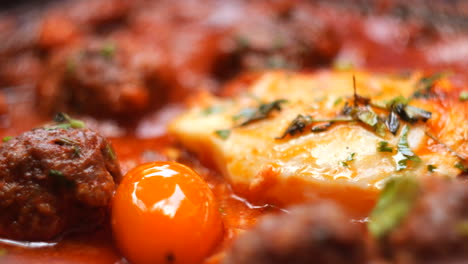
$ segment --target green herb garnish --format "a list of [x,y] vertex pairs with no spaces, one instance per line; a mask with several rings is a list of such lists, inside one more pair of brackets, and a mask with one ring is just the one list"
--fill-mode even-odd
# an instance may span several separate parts
[[416,92],[413,93],[412,97],[417,98],[427,98],[431,96],[431,90],[435,83],[441,79],[446,77],[448,73],[444,73],[442,72],[440,73],[436,73],[430,76],[421,78],[418,82],[417,84],[417,88]]
[[402,128],[401,135],[399,141],[397,145],[397,154],[393,156],[393,158],[396,164],[396,170],[399,171],[403,170],[403,169],[407,168],[407,164],[408,160],[412,160],[415,161],[419,160],[419,159],[414,152],[410,149],[407,138],[408,136],[409,129],[407,125],[406,125]]
[[465,90],[465,91],[460,92],[459,99],[459,100],[463,102],[468,100],[468,91]]
[[257,109],[249,114],[248,113],[244,113],[245,120],[239,125],[241,126],[245,126],[252,123],[266,118],[274,111],[280,111],[282,110],[281,105],[287,102],[287,100],[283,99],[279,99],[269,103],[264,103],[260,105]]
[[372,236],[379,239],[386,236],[390,232],[401,223],[401,221],[405,218],[412,208],[420,192],[420,187],[418,182],[411,176],[403,176],[399,177],[396,177],[389,180],[380,194],[375,207],[374,208],[369,217],[368,228]]
[[366,110],[360,111],[357,113],[357,118],[364,123],[372,127],[374,127],[376,126],[378,122],[378,118],[376,113],[370,109]]
[[61,185],[62,185],[68,188],[73,188],[75,185],[75,183],[71,180],[65,177],[65,176],[61,171],[55,170],[53,170],[53,169],[49,171],[49,177],[53,178],[53,179]]
[[81,152],[81,149],[79,145],[79,142],[76,141],[66,137],[59,137],[55,142],[56,144],[63,145],[67,145],[72,147],[74,151],[74,155],[77,157],[79,157]]
[[224,140],[228,139],[231,133],[231,130],[227,129],[222,129],[224,130],[216,130],[215,133],[217,136]]
[[391,152],[389,153],[393,152],[393,148],[391,147],[387,141],[380,141],[379,143],[378,141],[377,151],[382,152]]
[[64,113],[60,112],[59,113],[58,112],[54,118],[55,123],[56,122],[60,124],[54,127],[51,127],[51,129],[60,128],[66,129],[73,128],[85,128],[85,125],[83,121],[76,119],[71,118],[70,116]]
[[2,141],[5,142],[7,142],[11,140],[12,139],[14,138],[11,136],[6,136],[4,137],[3,137]]
[[109,144],[107,144],[106,147],[106,151],[108,155],[111,159],[112,160],[116,160],[116,155],[111,145]]
[[218,105],[213,105],[215,106],[211,106],[204,108],[201,112],[201,114],[204,116],[208,116],[214,114],[215,114],[223,112],[224,108],[222,106]]
[[107,44],[103,45],[100,52],[103,57],[110,59],[114,57],[116,49],[115,45],[112,43],[105,43]]
[[454,166],[454,167],[459,169],[463,172],[468,172],[468,168],[464,166],[462,162],[458,161],[460,162],[457,162]]
[[428,166],[427,164],[427,169],[429,172],[433,172],[438,168],[434,165],[430,164]]
[[349,167],[349,162],[353,161],[356,154],[357,153],[352,152],[354,153],[350,153],[348,157],[347,157],[345,161],[340,161],[339,164],[344,167]]
[[0,257],[4,256],[8,253],[7,249],[3,248],[0,248]]
[[339,97],[334,101],[333,105],[336,106],[337,106],[343,102],[343,97],[339,96],[341,97]]

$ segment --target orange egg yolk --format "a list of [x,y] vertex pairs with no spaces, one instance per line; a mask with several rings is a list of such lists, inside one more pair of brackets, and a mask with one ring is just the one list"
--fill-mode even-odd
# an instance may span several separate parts
[[171,263],[190,264],[201,263],[210,253],[220,240],[223,230],[221,218],[212,191],[201,177],[188,167],[174,162],[155,162],[138,166],[127,174],[118,188],[113,200],[112,209],[112,226],[114,238],[118,247],[126,258],[131,262],[137,264],[151,263],[155,264],[162,263],[167,264]]

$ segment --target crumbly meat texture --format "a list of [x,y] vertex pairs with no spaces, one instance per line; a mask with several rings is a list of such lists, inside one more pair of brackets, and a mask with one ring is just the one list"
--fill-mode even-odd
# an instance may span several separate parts
[[380,242],[384,254],[399,264],[412,263],[463,263],[458,261],[468,258],[468,182],[459,180],[455,181],[451,181],[432,178],[428,178],[423,183],[423,192],[410,212],[402,223]]
[[107,140],[95,132],[86,128],[80,129],[64,129],[60,128],[52,129],[38,128],[23,134],[4,143],[0,148],[0,212],[0,236],[9,238],[25,240],[46,240],[51,239],[66,231],[71,231],[85,227],[89,228],[101,224],[105,218],[108,206],[114,191],[116,184],[120,181],[121,173],[119,165],[111,145]]
[[322,202],[315,205],[301,205],[293,208],[286,214],[265,216],[252,230],[246,232],[237,239],[225,258],[224,264],[265,264],[286,263],[297,264],[316,263],[337,264],[346,263],[353,264],[364,263],[366,258],[364,234],[363,230],[359,225],[350,222],[350,216],[333,202]]
[[70,111],[91,114],[98,117],[113,117],[118,118],[135,117],[150,109],[156,109],[165,98],[166,88],[157,71],[157,67],[159,63],[158,56],[152,49],[142,47],[138,42],[126,37],[113,40],[97,39],[78,44],[72,48],[60,52],[50,60],[47,66],[51,74],[44,76],[40,83],[38,92],[39,98],[39,107],[47,112]]

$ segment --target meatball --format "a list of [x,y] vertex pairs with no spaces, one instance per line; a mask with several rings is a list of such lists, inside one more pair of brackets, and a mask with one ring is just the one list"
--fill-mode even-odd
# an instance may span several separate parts
[[350,217],[333,203],[324,202],[317,205],[308,205],[298,206],[292,209],[289,214],[267,216],[260,220],[256,227],[240,236],[228,253],[225,260],[225,264],[251,264],[298,263],[325,263],[330,264],[337,263],[365,263],[365,247],[364,234],[360,226],[350,222]]
[[47,240],[52,239],[67,231],[83,230],[87,228],[99,226],[106,219],[107,209],[117,183],[121,177],[121,173],[119,165],[111,145],[107,140],[92,130],[85,128],[71,128],[63,124],[54,127],[40,128],[27,132],[4,143],[0,148],[0,237],[24,240]]
[[128,38],[110,40],[95,40],[80,44],[79,46],[63,52],[57,52],[56,56],[51,58],[48,69],[39,84],[39,106],[48,112],[63,111],[73,111],[93,115],[99,117],[117,117],[124,118],[133,117],[159,105],[164,99],[165,92],[163,82],[157,71],[159,60],[158,54],[150,48],[141,46],[137,41],[133,41]]
[[332,27],[320,18],[312,16],[306,9],[307,5],[297,5],[275,12],[256,11],[255,15],[248,16],[233,27],[230,43],[226,48],[226,56],[221,58],[215,73],[220,79],[226,79],[236,75],[240,72],[247,70],[251,71],[272,68],[301,69],[331,63],[342,47],[337,34]]
[[459,180],[454,180],[438,179],[434,177],[424,180],[422,184],[422,192],[416,201],[409,213],[397,228],[394,229],[379,242],[384,252],[397,263],[431,263],[430,261],[437,263],[445,263],[457,259],[467,259],[468,255],[468,182]]

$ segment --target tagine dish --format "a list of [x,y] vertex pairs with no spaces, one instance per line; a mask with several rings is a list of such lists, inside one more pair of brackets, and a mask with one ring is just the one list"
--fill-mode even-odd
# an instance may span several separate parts
[[468,263],[468,5],[463,1],[290,1],[186,0],[180,1],[74,0],[70,1],[27,1],[5,5],[0,13],[0,255],[0,263],[129,264],[272,264],[280,263],[415,264]]

